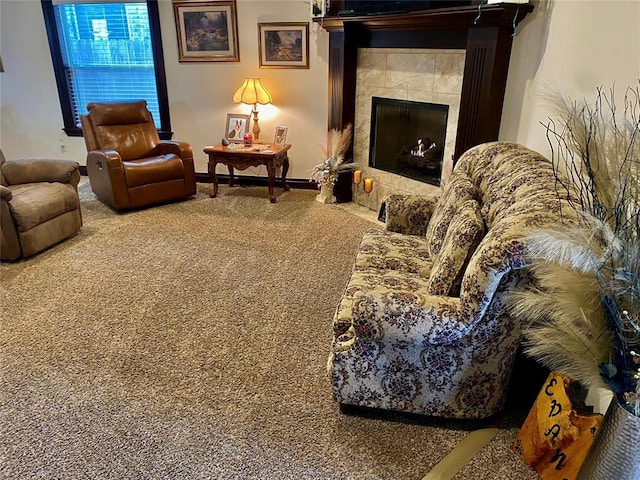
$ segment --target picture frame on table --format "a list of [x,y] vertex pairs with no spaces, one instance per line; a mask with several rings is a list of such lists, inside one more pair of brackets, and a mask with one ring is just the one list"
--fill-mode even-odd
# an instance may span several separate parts
[[236,143],[244,141],[244,135],[249,132],[250,115],[244,114],[228,113],[227,115],[225,127],[224,138],[230,142],[234,142]]
[[309,26],[308,22],[281,22],[277,23],[258,23],[259,45],[259,68],[288,68],[293,69],[297,68],[304,69],[309,69]]
[[280,146],[281,146],[285,145],[286,141],[287,131],[288,133],[288,127],[284,126],[277,126],[275,131],[274,140],[274,144]]
[[173,1],[178,43],[179,62],[240,62],[239,53],[236,0],[196,1]]

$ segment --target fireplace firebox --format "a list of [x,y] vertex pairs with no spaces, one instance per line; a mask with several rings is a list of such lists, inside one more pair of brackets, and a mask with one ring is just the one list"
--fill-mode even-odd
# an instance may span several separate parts
[[448,116],[448,105],[375,97],[372,98],[369,166],[392,173],[439,186],[441,177]]

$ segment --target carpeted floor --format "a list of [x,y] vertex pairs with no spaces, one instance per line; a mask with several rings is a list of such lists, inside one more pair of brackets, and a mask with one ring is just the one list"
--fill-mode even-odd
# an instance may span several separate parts
[[364,230],[372,224],[335,206],[314,202],[315,191],[280,192],[276,205],[268,202],[266,187],[222,188],[217,199],[209,199],[211,185],[201,184],[193,200],[119,214],[98,202],[85,181],[80,186],[84,226],[78,235],[27,261],[0,264],[0,479],[420,479],[462,440],[470,430],[489,424],[501,427],[497,437],[455,476],[460,479],[533,479],[537,477],[509,448],[524,417],[510,409],[489,422],[463,422],[388,413],[341,414],[332,398],[325,368],[331,337],[331,317],[351,270],[356,246]]

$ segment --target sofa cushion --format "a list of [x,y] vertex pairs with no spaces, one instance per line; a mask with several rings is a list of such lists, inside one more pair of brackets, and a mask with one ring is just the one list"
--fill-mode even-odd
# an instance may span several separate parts
[[101,103],[93,102],[88,104],[87,108],[94,122],[97,126],[112,125],[128,125],[149,122],[151,118],[147,108],[147,102],[143,100],[125,103]]
[[22,184],[8,187],[12,193],[12,198],[9,207],[19,232],[25,232],[38,225],[67,212],[80,209],[78,196],[74,188],[70,184],[56,183],[43,183]]
[[8,185],[31,184],[46,182],[76,183],[80,180],[79,165],[76,161],[64,159],[56,159],[48,157],[31,157],[7,161],[2,168],[3,175]]
[[372,228],[365,232],[357,253],[355,264],[355,270],[362,270],[373,269],[381,271],[400,271],[413,274],[417,274],[428,280],[430,274],[432,263],[428,250],[428,240],[424,237],[380,230]]
[[464,170],[471,181],[481,193],[477,200],[482,204],[486,203],[487,196],[492,189],[495,178],[494,173],[497,168],[508,165],[507,171],[513,171],[513,159],[517,157],[523,158],[522,151],[526,152],[525,157],[533,152],[520,145],[514,143],[497,141],[499,142],[491,142],[475,146],[468,150],[459,160],[456,165],[456,169],[460,169]]
[[384,201],[381,206],[379,219],[385,223],[385,230],[410,235],[425,235],[429,222],[438,202],[438,196],[408,195],[392,194]]
[[181,158],[173,154],[169,154],[160,156],[150,157],[138,160],[126,161],[123,162],[127,184],[129,188],[149,184],[159,183],[174,180],[184,180],[184,165]]
[[[551,197],[557,200],[558,196],[553,185],[549,185],[549,177],[553,178],[553,168],[550,164],[541,162],[535,157],[520,155],[507,163],[496,168],[482,208],[482,215],[489,227],[504,216],[506,210],[518,203],[525,202],[530,206],[536,204],[539,197]],[[518,176],[509,173],[509,167],[518,169]]]
[[[427,278],[407,272],[401,271],[369,269],[363,270],[356,269],[352,273],[349,283],[337,307],[333,322],[334,335],[338,337],[345,334],[352,326],[354,321],[354,297],[363,292],[376,292],[383,296],[406,295],[422,294],[426,293]],[[455,311],[455,306],[450,309]]]
[[433,295],[455,296],[459,295],[461,281],[470,258],[480,242],[484,231],[484,225],[477,200],[468,200],[463,203],[450,224],[444,239],[444,243],[437,257],[433,259],[433,264],[427,288],[427,293]]
[[439,200],[432,215],[426,230],[426,238],[428,239],[429,253],[433,259],[437,256],[443,244],[449,225],[460,207],[465,201],[472,199],[477,199],[478,191],[466,175],[461,171],[455,171]]
[[[512,215],[494,223],[488,230],[473,254],[464,273],[461,286],[460,300],[464,315],[474,322],[484,317],[493,301],[493,308],[504,309],[504,304],[494,303],[494,298],[500,291],[505,292],[514,286],[512,280],[527,281],[528,276],[517,272],[525,266],[525,238],[533,231],[549,227],[561,221],[577,222],[576,213],[571,211],[568,203],[556,201],[555,208],[550,204],[546,207],[542,207],[533,198],[529,203],[525,202],[511,206]],[[562,216],[558,212],[564,209]]]

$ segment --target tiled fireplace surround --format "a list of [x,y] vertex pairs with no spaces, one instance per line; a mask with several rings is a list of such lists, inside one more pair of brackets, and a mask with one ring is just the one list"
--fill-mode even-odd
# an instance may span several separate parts
[[441,49],[377,48],[359,48],[357,59],[356,100],[354,128],[354,161],[362,172],[362,178],[372,178],[374,182],[374,191],[368,195],[363,192],[362,184],[353,186],[353,202],[373,210],[378,210],[380,204],[388,195],[396,193],[407,194],[439,194],[439,187],[368,166],[370,138],[372,96],[447,105],[449,106],[444,155],[443,176],[446,176],[452,167],[458,122],[465,57],[465,50]]

